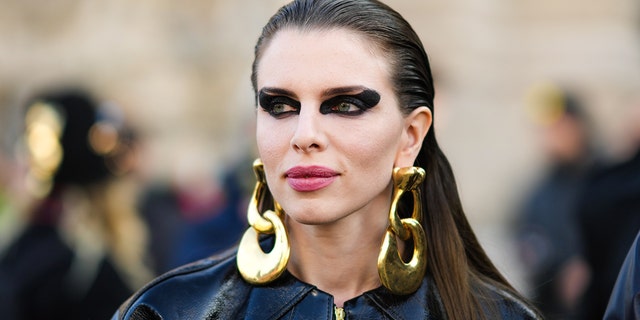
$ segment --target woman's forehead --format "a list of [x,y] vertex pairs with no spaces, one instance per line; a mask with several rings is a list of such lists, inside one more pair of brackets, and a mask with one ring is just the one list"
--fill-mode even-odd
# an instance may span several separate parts
[[310,83],[320,82],[319,84],[328,82],[341,85],[367,85],[361,81],[383,83],[388,84],[389,72],[389,65],[383,55],[364,37],[353,31],[345,29],[321,29],[303,30],[290,28],[281,30],[275,35],[263,52],[257,68],[258,88],[265,86],[283,86],[272,82],[289,83],[295,84],[303,81]]

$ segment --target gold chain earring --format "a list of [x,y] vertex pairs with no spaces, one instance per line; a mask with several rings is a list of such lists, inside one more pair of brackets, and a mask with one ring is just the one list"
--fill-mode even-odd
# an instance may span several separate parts
[[[389,213],[390,224],[385,235],[377,262],[379,275],[382,283],[385,287],[395,294],[402,295],[413,293],[419,288],[426,271],[426,235],[420,223],[422,212],[419,184],[424,180],[425,172],[421,167],[409,167],[405,168],[393,168],[393,180],[394,186],[392,202]],[[413,194],[413,211],[411,218],[400,219],[397,206],[402,194],[409,191]],[[398,249],[397,237],[405,241],[413,238],[413,251],[411,260],[407,263],[404,262]]]
[[[283,222],[284,211],[277,202],[273,200],[275,212],[267,209],[262,215],[259,211],[260,206],[265,200],[268,189],[263,165],[260,159],[256,159],[253,164],[253,168],[257,181],[248,209],[247,218],[250,226],[244,234],[239,244],[237,256],[237,264],[239,272],[246,281],[253,284],[264,284],[275,280],[284,272],[290,256],[290,249],[288,235]],[[266,254],[261,248],[259,242],[259,236],[261,234],[275,234],[275,242],[272,250]]]

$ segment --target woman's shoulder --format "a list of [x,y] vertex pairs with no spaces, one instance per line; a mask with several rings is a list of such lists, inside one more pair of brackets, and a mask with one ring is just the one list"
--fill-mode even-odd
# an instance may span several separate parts
[[[236,251],[232,250],[224,253],[188,264],[168,272],[156,278],[142,288],[123,303],[113,316],[111,320],[122,319],[165,319],[206,318],[213,313],[219,313],[223,315],[234,310],[229,304],[229,300],[240,303],[246,299],[251,287],[241,279],[236,266]],[[207,312],[206,316],[200,313]]]

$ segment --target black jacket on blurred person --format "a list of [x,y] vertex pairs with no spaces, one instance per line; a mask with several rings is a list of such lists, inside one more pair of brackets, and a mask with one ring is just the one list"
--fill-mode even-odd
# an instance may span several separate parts
[[640,148],[637,153],[627,161],[598,171],[589,180],[582,198],[578,213],[582,228],[585,247],[585,256],[592,270],[591,281],[586,292],[581,310],[583,314],[582,319],[602,319],[613,287],[628,250],[640,228]]
[[58,192],[54,192],[36,211],[31,222],[8,250],[0,263],[0,313],[3,319],[104,319],[112,313],[113,306],[117,306],[132,292],[114,267],[113,262],[105,258],[94,259],[88,261],[78,254],[66,243],[57,226],[62,213]]
[[31,210],[25,214],[26,225],[4,252],[0,252],[0,318],[9,320],[54,319],[107,319],[118,305],[153,275],[148,274],[142,261],[144,246],[145,229],[139,222],[132,207],[135,200],[128,185],[114,175],[115,167],[110,167],[108,162],[122,156],[123,140],[114,122],[108,122],[105,116],[99,113],[97,104],[87,92],[75,90],[61,90],[39,96],[28,102],[25,120],[25,147],[28,152],[30,168],[27,178],[35,200]]
[[520,257],[523,264],[527,269],[528,283],[531,290],[530,297],[548,319],[576,319],[576,306],[588,277],[588,269],[581,255],[582,244],[578,221],[575,215],[580,193],[595,157],[595,149],[592,145],[590,122],[585,111],[575,95],[552,84],[533,88],[531,100],[542,150],[548,163],[545,171],[527,194],[519,211],[515,226],[515,230]]
[[580,239],[579,229],[574,214],[579,191],[584,182],[584,169],[571,166],[562,166],[558,165],[549,172],[544,181],[540,183],[523,209],[518,229],[520,253],[524,264],[531,270],[530,283],[533,288],[532,299],[545,315],[550,319],[572,319],[573,311],[563,303],[560,286],[562,270],[571,260],[580,255],[582,245]]

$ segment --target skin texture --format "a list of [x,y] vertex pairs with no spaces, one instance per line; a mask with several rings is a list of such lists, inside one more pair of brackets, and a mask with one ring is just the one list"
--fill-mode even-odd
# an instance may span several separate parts
[[[285,29],[278,32],[268,45],[258,65],[257,89],[263,98],[257,111],[257,143],[270,191],[286,212],[285,222],[290,234],[292,251],[288,269],[296,277],[334,295],[336,305],[380,285],[376,265],[381,240],[388,224],[387,219],[391,194],[391,174],[393,167],[411,166],[430,127],[432,118],[428,107],[419,107],[406,117],[401,112],[390,81],[388,64],[383,55],[363,38],[351,31],[340,29],[302,31],[295,29]],[[287,170],[300,167],[320,166],[334,173],[331,183],[317,190],[304,192],[296,191],[287,180]],[[351,99],[366,90],[372,90],[379,94],[379,102],[360,110]],[[333,99],[340,96],[350,96],[345,99]]]

